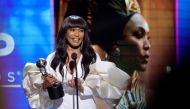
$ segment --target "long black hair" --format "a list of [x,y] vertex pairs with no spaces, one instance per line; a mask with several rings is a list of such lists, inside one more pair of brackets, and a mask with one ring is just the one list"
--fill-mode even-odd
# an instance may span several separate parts
[[88,27],[86,22],[82,17],[74,15],[73,15],[66,17],[58,33],[57,39],[56,42],[56,48],[55,55],[51,63],[51,67],[55,70],[58,66],[59,64],[59,72],[63,75],[64,75],[63,68],[64,64],[65,66],[66,59],[68,55],[66,50],[67,48],[67,44],[68,44],[67,40],[65,36],[67,31],[69,28],[78,27],[84,29],[84,36],[81,48],[81,52],[83,55],[82,61],[81,63],[84,67],[85,74],[84,75],[84,79],[85,79],[89,72],[89,66],[91,63],[95,63],[96,59],[96,55],[92,47],[91,46],[90,36],[89,38],[88,34]]

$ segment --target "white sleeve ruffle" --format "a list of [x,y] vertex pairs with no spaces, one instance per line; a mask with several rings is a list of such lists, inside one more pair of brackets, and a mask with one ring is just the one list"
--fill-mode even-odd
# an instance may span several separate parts
[[124,92],[126,87],[127,81],[130,77],[128,74],[117,67],[116,66],[114,63],[106,61],[101,61],[91,65],[90,67],[90,71],[85,81],[87,85],[95,91],[96,91],[99,97],[106,99],[119,99],[122,95]]
[[25,91],[26,96],[28,100],[29,104],[31,108],[42,109],[46,109],[52,104],[48,94],[46,90],[45,92],[42,88],[42,85],[43,81],[41,77],[41,74],[39,70],[36,65],[37,64],[31,63],[26,63],[26,64],[24,68],[23,79],[22,84]]

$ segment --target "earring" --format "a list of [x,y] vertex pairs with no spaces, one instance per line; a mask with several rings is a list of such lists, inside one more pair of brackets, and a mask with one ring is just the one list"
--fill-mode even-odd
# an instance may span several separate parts
[[119,47],[116,47],[115,50],[116,55],[119,56],[120,56],[120,51]]

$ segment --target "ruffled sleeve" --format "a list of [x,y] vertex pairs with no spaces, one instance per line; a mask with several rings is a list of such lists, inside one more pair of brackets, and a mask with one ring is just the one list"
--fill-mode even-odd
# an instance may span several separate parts
[[85,81],[87,85],[95,91],[97,95],[98,96],[105,99],[119,99],[122,95],[124,92],[126,87],[127,81],[130,77],[127,73],[116,67],[114,63],[106,61],[100,61],[90,66],[90,70],[89,74],[86,79]]
[[43,81],[41,77],[42,76],[39,70],[35,64],[33,63],[26,63],[25,68],[24,66],[23,80],[22,84],[27,98],[30,106],[31,108],[42,109],[47,109],[51,104],[51,100],[49,98],[47,91],[45,91],[42,89],[42,85]]

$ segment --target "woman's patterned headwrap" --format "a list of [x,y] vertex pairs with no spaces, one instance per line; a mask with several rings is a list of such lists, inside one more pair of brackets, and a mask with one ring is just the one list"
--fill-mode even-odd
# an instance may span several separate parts
[[110,7],[112,7],[115,11],[116,12],[123,15],[127,15],[131,13],[129,12],[134,12],[141,13],[140,4],[139,6],[138,0],[110,0],[110,2],[108,3]]
[[138,3],[137,0],[97,0],[97,12],[96,10],[97,15],[94,20],[92,27],[92,38],[95,38],[92,40],[97,40],[101,42],[104,48],[108,53],[111,51],[111,47],[114,42],[120,39],[121,39],[122,33],[126,23],[126,21],[127,23],[134,14],[134,12],[136,12],[140,13],[140,8]]

